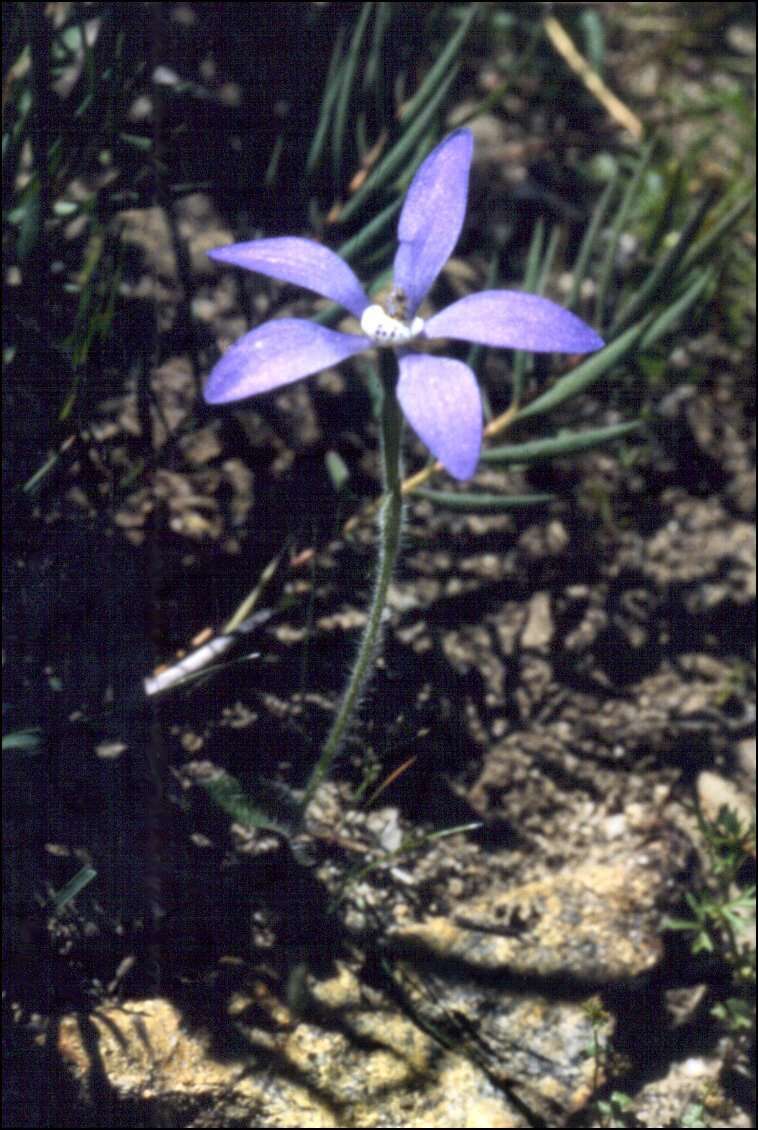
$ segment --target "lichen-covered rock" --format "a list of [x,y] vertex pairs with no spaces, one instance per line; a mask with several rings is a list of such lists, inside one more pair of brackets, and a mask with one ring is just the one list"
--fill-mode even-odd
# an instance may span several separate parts
[[234,1051],[219,1049],[208,1031],[192,1030],[172,1003],[161,998],[101,1007],[86,1017],[69,1014],[60,1021],[57,1044],[64,1064],[79,1081],[83,1097],[92,1101],[99,1072],[124,1103],[149,1104],[153,1117],[171,1120],[167,1124],[191,1127],[242,1125],[274,1127],[517,1127],[525,1125],[487,1074],[463,1054],[442,1051],[437,1043],[385,1000],[366,1001],[354,976],[342,969],[334,979],[307,987],[312,1011],[319,1013],[319,1021],[297,1021],[281,1003],[269,1009],[271,1024],[260,1027],[244,1023],[253,1003],[261,1009],[261,993],[235,994],[228,1007],[238,1042]]
[[660,853],[650,847],[634,852],[597,853],[582,863],[509,888],[493,890],[468,902],[460,902],[452,913],[396,926],[387,935],[393,945],[462,963],[464,967],[535,978],[560,977],[571,981],[597,984],[620,981],[648,971],[661,959],[661,945],[658,933],[658,903],[665,888],[665,870],[661,866]]

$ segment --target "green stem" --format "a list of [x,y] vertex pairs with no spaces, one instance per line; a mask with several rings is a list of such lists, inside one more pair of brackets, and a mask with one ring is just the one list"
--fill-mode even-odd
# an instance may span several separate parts
[[337,713],[327,737],[320,757],[310,776],[304,795],[302,811],[306,812],[316,790],[330,770],[343,742],[374,664],[380,644],[382,619],[388,590],[399,549],[402,519],[400,452],[402,416],[395,392],[396,377],[394,356],[390,350],[379,350],[382,391],[381,414],[381,441],[384,499],[379,514],[379,554],[374,588],[366,622],[354,666]]

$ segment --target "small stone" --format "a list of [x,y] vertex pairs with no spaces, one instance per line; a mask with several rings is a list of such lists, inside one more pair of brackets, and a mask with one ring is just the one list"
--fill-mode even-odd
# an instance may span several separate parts
[[740,765],[744,772],[748,775],[755,786],[756,776],[756,737],[747,738],[737,743],[737,757]]
[[523,649],[546,650],[553,638],[555,629],[551,608],[550,595],[546,592],[538,592],[533,595],[530,601],[527,621],[521,639]]
[[711,771],[702,771],[697,778],[697,795],[700,806],[707,820],[715,822],[722,807],[732,809],[745,827],[749,827],[753,817],[753,806],[749,798],[739,791],[738,787],[732,782]]
[[96,756],[104,760],[114,760],[121,756],[128,748],[127,744],[122,741],[115,740],[113,741],[105,741],[98,744],[95,748]]

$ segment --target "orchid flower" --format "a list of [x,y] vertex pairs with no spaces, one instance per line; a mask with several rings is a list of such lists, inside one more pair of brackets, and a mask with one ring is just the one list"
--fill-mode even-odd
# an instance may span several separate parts
[[423,162],[411,182],[400,214],[392,291],[384,307],[371,301],[349,265],[326,247],[300,237],[265,238],[209,251],[212,259],[251,270],[285,282],[300,285],[340,304],[360,321],[361,334],[340,333],[304,319],[284,318],[264,322],[232,345],[213,368],[203,394],[209,403],[223,403],[267,392],[318,372],[374,347],[396,350],[399,372],[396,394],[405,418],[438,460],[458,480],[468,479],[476,470],[482,442],[482,403],[473,370],[459,360],[421,352],[425,342],[435,339],[455,339],[495,347],[541,352],[587,353],[602,348],[604,341],[578,317],[541,296],[506,290],[487,290],[466,296],[425,320],[416,314],[458,241],[465,215],[474,137],[468,129],[458,129],[441,142]]

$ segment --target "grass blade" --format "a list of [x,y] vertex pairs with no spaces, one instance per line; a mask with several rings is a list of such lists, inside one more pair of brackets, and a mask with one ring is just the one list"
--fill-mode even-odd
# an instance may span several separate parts
[[64,887],[50,898],[50,904],[56,911],[60,911],[63,907],[80,893],[97,875],[97,871],[89,866],[83,866]]
[[361,5],[360,14],[355,27],[345,59],[341,68],[341,77],[334,115],[332,137],[332,168],[335,184],[338,184],[343,160],[344,142],[348,111],[351,100],[360,51],[368,22],[374,7],[373,3],[368,2]]
[[641,427],[643,421],[638,420],[574,433],[568,432],[564,434],[519,444],[507,445],[482,451],[481,460],[489,464],[505,465],[528,464],[585,451],[620,438]]
[[714,273],[711,269],[696,273],[694,281],[686,291],[653,321],[649,328],[643,335],[639,344],[640,351],[648,349],[669,332],[674,326],[696,303],[701,296],[714,281]]
[[535,287],[535,293],[541,295],[543,294],[549,278],[552,271],[562,234],[559,226],[554,226],[551,231],[548,243],[539,272]]
[[468,5],[458,27],[450,38],[411,99],[403,106],[400,117],[403,123],[409,123],[433,96],[438,87],[454,64],[466,35],[473,21],[478,14],[479,4],[473,3]]
[[701,262],[718,243],[725,234],[731,229],[755,201],[755,192],[751,191],[726,212],[724,216],[714,224],[710,231],[699,241],[690,247],[683,258],[681,266],[684,271]]
[[364,96],[370,91],[374,91],[374,101],[377,118],[381,120],[383,114],[385,90],[384,57],[384,38],[392,18],[392,5],[385,0],[380,0],[376,5],[376,13],[369,52],[364,71],[362,89]]
[[652,269],[633,297],[621,310],[614,321],[611,332],[613,337],[627,327],[647,309],[673,279],[684,257],[714,200],[715,195],[713,191],[706,194],[687,220],[676,242]]
[[[544,221],[541,216],[535,225],[528,251],[523,283],[523,289],[527,292],[534,292],[537,282],[544,241]],[[512,374],[512,403],[520,403],[523,392],[523,385],[528,363],[532,355],[522,350],[516,350],[513,355]]]
[[449,510],[466,512],[493,513],[539,505],[543,505],[553,501],[556,496],[548,493],[517,496],[508,496],[492,494],[438,491],[429,489],[418,489],[412,492],[412,497],[426,499]]
[[566,304],[568,309],[575,310],[579,299],[582,284],[587,276],[587,268],[596,246],[599,232],[604,221],[612,198],[617,188],[619,173],[617,168],[612,177],[607,183],[593,212],[591,219],[581,243],[573,269],[572,287]]
[[422,137],[448,93],[458,75],[458,68],[456,65],[440,85],[434,96],[380,163],[367,178],[361,187],[346,204],[339,215],[339,222],[346,222],[361,208],[366,199],[379,189],[401,170],[403,163]]
[[334,104],[340,89],[341,79],[339,69],[342,57],[345,34],[345,29],[344,25],[338,29],[324,86],[321,109],[316,129],[309,150],[306,163],[306,174],[311,175],[319,163],[324,147],[328,130],[331,123]]
[[376,237],[383,233],[391,220],[400,210],[402,202],[402,196],[398,198],[381,211],[375,218],[368,223],[354,236],[345,242],[337,249],[337,253],[340,257],[349,262],[374,241]]
[[633,175],[622,198],[615,217],[607,250],[600,272],[596,297],[595,322],[600,326],[604,325],[606,302],[621,237],[628,217],[635,202],[642,179],[650,163],[658,140],[654,136],[642,152]]
[[536,399],[519,411],[516,419],[520,420],[536,416],[549,411],[585,390],[604,376],[635,350],[643,334],[650,325],[650,319],[646,319],[631,328],[599,352],[594,354]]

